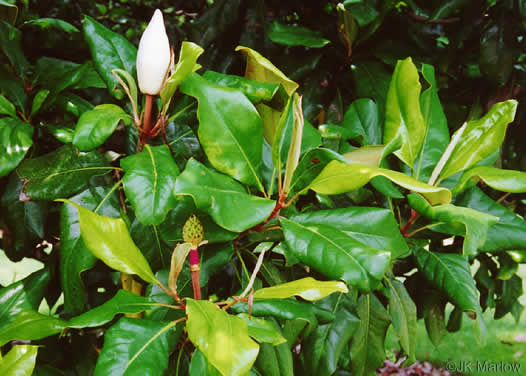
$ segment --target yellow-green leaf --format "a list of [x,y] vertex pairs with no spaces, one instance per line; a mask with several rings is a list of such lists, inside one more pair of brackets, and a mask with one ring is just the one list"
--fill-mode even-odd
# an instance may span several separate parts
[[340,292],[347,293],[348,289],[345,283],[341,281],[320,281],[316,280],[311,277],[307,277],[302,279],[270,287],[257,290],[254,294],[254,299],[279,299],[288,298],[294,296],[299,296],[306,300],[312,301],[321,299],[335,292]]

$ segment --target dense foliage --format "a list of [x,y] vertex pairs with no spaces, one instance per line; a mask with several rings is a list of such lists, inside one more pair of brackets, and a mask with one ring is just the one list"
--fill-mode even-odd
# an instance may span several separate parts
[[[392,326],[408,365],[415,360],[417,320],[422,319],[434,344],[469,320],[484,342],[486,325],[481,313],[492,308],[496,320],[510,313],[518,321],[524,308],[517,300],[523,293],[517,265],[526,261],[525,172],[526,155],[519,125],[526,113],[521,100],[526,82],[524,35],[526,3],[521,0],[382,1],[350,0],[343,3],[258,0],[174,1],[22,1],[0,0],[0,246],[7,257],[0,266],[7,269],[36,258],[43,267],[22,279],[14,277],[0,288],[0,374],[52,375],[333,375],[368,375],[384,363],[386,330]],[[156,7],[162,8],[172,51],[170,69],[161,91],[144,95],[136,82],[137,46]]]

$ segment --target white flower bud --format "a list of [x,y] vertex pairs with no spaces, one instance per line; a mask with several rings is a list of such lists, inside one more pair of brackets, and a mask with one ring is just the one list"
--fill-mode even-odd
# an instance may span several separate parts
[[150,21],[141,38],[139,44],[136,64],[139,88],[143,94],[158,95],[161,89],[170,65],[170,47],[163,20],[163,16],[160,10],[156,9],[153,16]]

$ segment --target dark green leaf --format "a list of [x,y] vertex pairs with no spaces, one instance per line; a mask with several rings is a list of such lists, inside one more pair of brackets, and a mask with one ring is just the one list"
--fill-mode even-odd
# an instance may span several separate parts
[[196,349],[192,356],[189,369],[189,376],[219,376],[222,374],[214,366],[209,363],[207,359],[199,349]]
[[284,25],[276,21],[271,24],[266,36],[275,43],[288,46],[303,46],[313,48],[320,48],[330,43],[328,39],[323,38],[320,32],[311,30],[307,28],[295,25]]
[[29,68],[29,64],[23,52],[22,47],[21,38],[22,34],[21,31],[8,23],[0,19],[0,49],[7,57],[12,66],[20,77],[24,77],[24,72]]
[[351,133],[349,138],[353,139],[357,137],[362,145],[377,145],[382,143],[382,128],[379,119],[379,111],[375,102],[370,99],[363,98],[354,101],[346,111],[341,125],[347,129]]
[[436,346],[438,346],[443,338],[446,334],[445,313],[445,302],[440,296],[430,295],[424,298],[424,305],[423,312],[426,329],[431,342]]
[[50,91],[46,89],[42,89],[37,92],[33,99],[30,116],[32,116],[36,114],[42,107],[42,106],[49,95]]
[[21,121],[16,118],[0,118],[0,177],[5,176],[21,162],[29,149],[33,144],[32,136],[33,134],[33,128],[31,125]]
[[319,325],[306,339],[304,343],[304,368],[308,375],[319,376],[327,376],[332,375],[336,371],[339,359],[349,341],[359,325],[359,320],[349,309],[349,299],[341,294],[337,294],[319,302],[324,308],[332,311],[335,315],[335,320],[328,324]]
[[104,157],[97,151],[87,152],[80,152],[71,145],[65,145],[60,148],[52,152],[39,157],[24,161],[17,169],[17,173],[25,182],[21,195],[26,199],[43,200],[50,200],[63,197],[68,197],[78,192],[84,188],[92,177],[105,174],[114,169],[108,165]]
[[53,18],[40,18],[27,21],[23,24],[23,26],[27,25],[36,26],[44,30],[52,28],[58,29],[63,31],[67,33],[72,33],[81,32],[76,27],[69,23],[65,21],[59,19]]
[[431,284],[443,291],[456,306],[465,311],[470,311],[477,315],[480,334],[485,333],[485,325],[483,321],[479,298],[475,283],[470,271],[469,264],[466,257],[456,254],[449,254],[426,251],[422,247],[414,250],[419,268]]
[[159,322],[123,317],[104,334],[104,345],[100,353],[94,373],[95,376],[120,375],[162,376],[167,368],[169,355],[176,343],[177,337],[173,328],[174,322],[168,324]]
[[502,281],[502,291],[500,296],[496,302],[496,307],[494,317],[496,320],[502,317],[513,310],[515,304],[520,303],[519,299],[523,294],[523,282],[521,278],[515,274],[509,279]]
[[230,231],[241,232],[265,220],[270,214],[274,207],[274,201],[247,194],[243,186],[229,177],[208,169],[196,160],[191,159],[187,164],[185,169],[177,178],[174,190],[174,195],[192,195],[198,209],[208,213],[218,225]]
[[115,77],[112,75],[111,70],[116,68],[126,70],[134,77],[136,69],[136,60],[137,48],[121,35],[110,30],[90,17],[86,16],[83,23],[83,29],[85,38],[89,46],[97,71],[106,83],[109,91],[113,95],[118,99],[122,98],[123,94],[116,90],[119,84]]
[[35,69],[35,76],[33,80],[35,84],[38,84],[52,91],[53,95],[55,95],[77,84],[93,67],[87,63],[82,65],[69,61],[46,57],[42,57],[37,62]]
[[114,131],[121,120],[126,124],[131,124],[131,117],[119,106],[111,104],[105,104],[94,107],[94,109],[83,113],[80,117],[76,126],[72,142],[76,146],[82,151],[90,151],[103,144],[106,140]]
[[402,283],[396,279],[388,277],[386,281],[389,292],[389,304],[388,309],[394,329],[395,329],[401,345],[408,357],[409,364],[415,363],[415,353],[417,337],[417,323],[416,306]]
[[183,82],[180,87],[182,92],[193,97],[198,100],[198,114],[199,124],[198,135],[202,146],[209,160],[218,171],[225,173],[246,184],[257,185],[260,190],[264,190],[259,178],[258,173],[261,164],[263,135],[262,133],[261,120],[255,108],[245,96],[239,91],[219,86],[204,79],[196,73],[191,73]]
[[356,307],[358,316],[360,320],[358,327],[352,339],[351,352],[352,368],[353,374],[360,375],[367,375],[383,364],[385,357],[384,341],[388,327],[391,321],[387,312],[382,304],[374,294],[370,293],[361,296]]
[[220,309],[214,304],[208,301],[200,300],[187,299],[187,303],[186,310],[188,317],[186,328],[188,332],[188,337],[197,348],[204,354],[208,361],[224,375],[233,375],[244,374],[249,371],[257,356],[260,347],[248,336],[248,329],[246,324],[241,318],[231,315]]
[[416,194],[409,194],[408,199],[410,206],[428,219],[446,224],[446,226],[433,226],[431,229],[435,231],[444,232],[456,235],[464,235],[463,255],[469,256],[476,255],[479,249],[485,242],[487,233],[489,228],[499,221],[499,218],[473,209],[457,206],[451,204],[432,206],[420,195]]
[[351,286],[365,291],[374,289],[383,276],[390,261],[390,253],[385,250],[380,250],[359,241],[343,230],[329,223],[324,223],[321,217],[316,217],[315,211],[313,221],[308,217],[294,217],[292,221],[282,218],[281,222],[287,244],[294,256],[302,262],[332,279],[343,279]]
[[0,0],[0,18],[5,20],[10,23],[14,25],[17,18],[18,12],[18,7],[8,1],[4,0]]
[[176,178],[179,174],[179,170],[172,157],[170,151],[166,145],[151,147],[146,144],[144,149],[141,153],[129,156],[121,160],[121,165],[125,172],[123,179],[124,188],[127,197],[130,201],[137,217],[143,224],[150,225],[158,225],[163,222],[169,210],[173,209],[177,204],[176,197],[172,195],[172,190],[175,184]]
[[128,228],[125,223],[121,218],[115,219],[96,214],[71,201],[65,200],[60,200],[75,206],[78,210],[81,234],[85,245],[94,255],[105,263],[110,267],[125,273],[132,274],[136,274],[144,280],[151,283],[158,283],[148,263],[131,238]]

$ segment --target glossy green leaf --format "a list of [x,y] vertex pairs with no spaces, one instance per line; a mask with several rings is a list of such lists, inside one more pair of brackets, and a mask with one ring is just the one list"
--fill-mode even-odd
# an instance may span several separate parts
[[71,24],[63,20],[58,19],[54,18],[37,18],[24,22],[23,26],[29,25],[38,27],[44,30],[53,28],[56,29],[61,30],[67,33],[75,33],[81,31]]
[[73,138],[74,131],[72,128],[64,127],[54,127],[56,126],[50,124],[46,124],[46,129],[59,141],[65,144],[71,143]]
[[25,72],[29,67],[29,63],[23,52],[22,45],[22,34],[19,29],[0,19],[0,49],[6,56],[19,77],[25,77]]
[[198,99],[198,109],[197,114],[199,122],[198,136],[204,151],[212,164],[218,171],[225,173],[246,184],[255,185],[263,192],[263,187],[258,176],[258,172],[262,161],[262,144],[263,138],[261,120],[255,108],[245,96],[239,91],[219,86],[204,79],[196,73],[188,75],[181,85],[181,91],[186,94]]
[[144,280],[150,283],[158,283],[145,258],[132,240],[125,222],[121,218],[115,219],[99,215],[71,201],[65,200],[59,200],[75,206],[78,209],[81,234],[85,245],[95,256],[112,268],[128,274],[136,274]]
[[31,115],[32,116],[36,114],[42,107],[45,101],[48,97],[50,93],[50,91],[46,89],[42,89],[37,92],[37,93],[33,99],[30,116]]
[[[63,205],[60,212],[60,237],[61,241],[60,256],[60,268],[61,284],[64,295],[64,310],[70,314],[78,314],[83,311],[85,302],[86,292],[81,276],[84,271],[90,269],[95,265],[96,259],[94,255],[87,249],[81,237],[80,226],[77,209],[70,205]],[[103,215],[115,218],[120,216],[118,196],[114,193],[110,192],[110,187],[90,185],[86,190],[71,198],[72,201],[82,205],[90,210],[94,210]]]
[[312,301],[321,299],[333,293],[338,292],[348,293],[348,289],[344,282],[332,281],[318,281],[309,276],[298,280],[271,287],[260,289],[255,291],[253,297],[256,299],[277,299],[288,298],[294,296],[299,296],[308,301]]
[[0,249],[0,285],[7,286],[11,284],[19,281],[23,279],[33,273],[44,268],[44,264],[37,260],[30,258],[24,257],[21,261],[15,262],[11,261],[6,255],[4,251]]
[[187,164],[185,170],[177,177],[174,191],[174,195],[188,195],[192,196],[198,209],[208,213],[218,225],[230,231],[241,232],[265,220],[270,214],[274,207],[274,201],[247,194],[243,186],[229,177],[209,169],[192,158]]
[[[240,51],[247,56],[247,63],[245,73],[245,77],[251,80],[269,83],[274,83],[282,85],[289,97],[295,92],[299,85],[290,79],[277,68],[267,59],[254,50],[247,47],[239,46],[235,50]],[[259,104],[257,108],[263,123],[263,131],[264,137],[269,144],[273,144],[276,132],[281,116],[281,112],[273,109],[265,104]]]
[[51,91],[55,95],[63,91],[68,88],[72,88],[86,76],[87,76],[90,69],[93,70],[93,66],[89,63],[82,64],[78,64],[71,61],[46,57],[42,57],[36,62],[35,71],[34,82]]
[[253,338],[260,343],[270,343],[275,346],[286,342],[286,340],[276,328],[271,324],[273,323],[255,317],[251,317],[245,313],[241,313],[237,315],[237,316],[244,320],[247,325],[248,329],[248,335]]
[[366,165],[374,167],[379,167],[384,155],[386,149],[384,145],[368,145],[358,148],[354,149],[348,152],[343,155],[347,161],[351,164],[357,164]]
[[143,224],[150,225],[158,225],[163,222],[168,212],[177,205],[176,197],[172,195],[172,190],[175,184],[176,178],[179,174],[179,170],[170,152],[169,148],[165,145],[152,147],[146,144],[144,149],[141,153],[129,156],[121,160],[121,165],[125,172],[123,179],[124,189],[126,196],[130,201],[137,217]]
[[230,315],[209,301],[187,299],[186,311],[188,316],[186,327],[189,339],[203,353],[210,363],[224,375],[240,375],[248,372],[256,359],[260,347],[249,337],[247,325],[241,318]]
[[447,225],[447,227],[441,226],[435,226],[430,229],[436,231],[450,233],[457,235],[464,235],[463,254],[467,256],[472,256],[477,254],[480,247],[484,244],[488,230],[491,226],[498,222],[499,218],[470,208],[461,207],[450,204],[444,205],[431,206],[423,197],[417,194],[409,194],[408,199],[409,203],[413,209],[427,218],[437,222],[441,222]]
[[520,171],[499,169],[499,168],[484,166],[476,166],[464,172],[464,173],[453,190],[453,193],[457,194],[465,190],[470,184],[475,184],[480,180],[494,189],[505,192],[520,193],[526,192],[526,173]]
[[32,376],[35,365],[38,349],[39,346],[31,345],[16,345],[2,358],[0,358],[0,374],[7,376]]
[[327,39],[323,38],[321,33],[317,31],[314,31],[305,27],[294,25],[285,25],[275,21],[270,26],[267,32],[267,37],[275,43],[288,46],[303,46],[311,48],[320,48],[325,46],[331,42]]
[[21,195],[26,199],[43,200],[50,200],[63,197],[68,197],[80,191],[85,188],[92,177],[106,174],[112,170],[103,156],[98,151],[86,152],[80,152],[71,145],[65,145],[60,148],[52,152],[36,158],[26,160],[17,168],[17,173],[25,182]]
[[322,222],[299,217],[292,220],[281,218],[281,223],[287,244],[295,257],[305,264],[320,272],[331,279],[343,279],[351,286],[365,291],[374,289],[383,276],[390,262],[390,251],[380,250],[356,240],[350,235],[338,228]]
[[464,192],[457,200],[456,204],[468,207],[472,209],[492,215],[499,218],[498,222],[489,228],[485,238],[486,240],[480,248],[481,251],[490,252],[496,252],[504,250],[522,250],[526,249],[526,223],[523,218],[518,216],[514,212],[498,203],[485,194],[479,187],[474,187]]
[[385,357],[384,343],[387,331],[391,320],[386,310],[382,304],[374,294],[370,293],[360,297],[356,308],[358,317],[360,321],[352,340],[351,349],[352,368],[353,374],[360,375],[367,375],[383,364]]
[[16,109],[15,107],[7,98],[0,94],[0,115],[8,115],[14,118],[16,118]]
[[87,15],[83,22],[83,28],[84,36],[89,46],[97,71],[106,83],[109,91],[113,95],[118,99],[122,98],[123,94],[117,90],[119,84],[116,78],[112,75],[111,71],[116,68],[125,70],[134,76],[136,71],[136,60],[137,48],[121,35],[110,30]]
[[379,111],[375,102],[370,99],[362,98],[354,101],[346,111],[341,125],[347,129],[351,133],[349,138],[353,139],[357,138],[362,145],[376,145],[382,143],[382,129],[379,120]]
[[189,376],[219,376],[222,374],[215,367],[211,365],[207,359],[199,349],[196,349],[192,355],[192,357],[189,368]]
[[417,319],[416,306],[411,297],[402,283],[396,279],[388,277],[385,281],[389,291],[389,302],[388,311],[402,348],[408,356],[408,362],[411,364],[415,362],[415,353],[417,337]]
[[126,124],[131,123],[131,117],[120,107],[113,104],[104,104],[95,107],[94,109],[83,113],[78,120],[72,142],[77,147],[82,151],[89,151],[103,144],[106,140],[114,131],[121,120]]
[[264,102],[268,105],[274,107],[278,110],[282,109],[286,102],[286,93],[280,84],[276,83],[254,81],[240,76],[224,74],[212,71],[209,70],[203,74],[203,78],[222,86],[233,88],[239,90],[254,104]]
[[413,166],[424,140],[426,129],[426,125],[420,109],[420,93],[421,87],[418,72],[410,57],[402,61],[398,61],[393,74],[389,90],[387,95],[386,110],[386,116],[384,132],[384,142],[386,145],[390,143],[397,145],[399,149],[394,154],[398,156],[404,163],[411,167]]
[[422,75],[430,86],[420,95],[420,104],[426,129],[425,135],[421,150],[415,163],[414,168],[417,179],[424,182],[428,182],[434,169],[444,152],[449,141],[449,131],[446,117],[439,99],[434,69],[432,65],[422,64]]
[[395,183],[409,190],[420,193],[433,204],[441,203],[445,204],[451,202],[452,194],[448,189],[440,187],[435,187],[421,182],[402,173],[396,171],[368,166],[355,164],[348,164],[337,161],[331,161],[313,181],[309,185],[306,189],[312,189],[318,193],[327,194],[338,194],[357,189],[363,186],[376,176],[383,176]]
[[335,320],[331,323],[319,325],[313,331],[304,341],[302,347],[304,356],[303,359],[306,375],[319,376],[328,376],[334,374],[337,368],[340,357],[345,350],[346,346],[355,332],[359,324],[359,319],[352,311],[349,297],[341,294],[336,294],[319,302],[322,307],[335,313]]
[[431,284],[443,291],[456,306],[465,311],[470,311],[477,315],[481,333],[485,330],[481,315],[481,308],[479,302],[479,295],[473,278],[470,271],[470,267],[467,258],[461,255],[432,252],[426,250],[422,248],[417,248],[414,251],[419,268]]
[[212,245],[206,245],[202,247],[201,269],[200,276],[201,286],[205,287],[213,275],[222,270],[222,268],[230,262],[234,253],[234,247],[231,241],[227,243]]
[[513,100],[497,103],[479,120],[471,120],[453,134],[451,143],[456,142],[440,174],[440,181],[458,172],[463,171],[476,164],[496,151],[501,145],[504,139],[507,125],[514,120],[517,105],[517,101]]
[[33,127],[29,124],[23,122],[16,118],[0,118],[0,177],[5,176],[20,163],[33,143],[32,137],[33,133]]
[[200,67],[197,63],[197,60],[204,51],[200,46],[192,42],[187,41],[183,41],[180,48],[179,59],[174,69],[174,73],[170,75],[163,88],[160,95],[163,106],[169,103],[179,86],[186,77]]
[[110,375],[131,375],[152,376],[157,375],[162,376],[168,367],[168,358],[177,341],[177,336],[173,329],[174,323],[166,323],[123,317],[104,334],[104,345],[100,353],[94,373],[95,376]]

